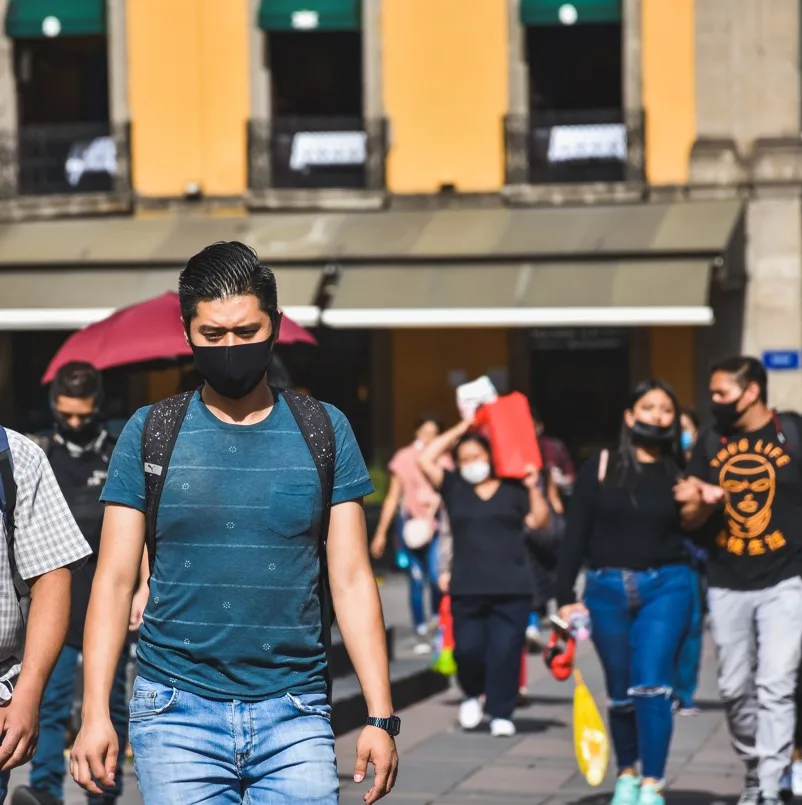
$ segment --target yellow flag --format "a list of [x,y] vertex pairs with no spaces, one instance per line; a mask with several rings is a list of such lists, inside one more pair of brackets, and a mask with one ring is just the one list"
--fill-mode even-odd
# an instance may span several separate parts
[[609,741],[604,723],[594,700],[579,671],[575,669],[574,678],[576,683],[573,706],[574,736],[575,750],[579,769],[590,785],[595,787],[601,784],[606,774],[609,756]]

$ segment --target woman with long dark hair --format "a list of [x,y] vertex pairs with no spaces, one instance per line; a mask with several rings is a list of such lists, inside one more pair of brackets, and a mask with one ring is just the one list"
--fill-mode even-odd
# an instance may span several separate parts
[[[532,574],[527,562],[525,529],[539,529],[548,523],[549,507],[538,486],[538,474],[533,467],[524,482],[497,478],[494,472],[489,444],[481,435],[469,433],[470,423],[465,421],[433,440],[420,455],[420,466],[432,486],[440,492],[448,515],[453,541],[453,554],[448,584],[451,600],[458,679],[465,695],[459,714],[460,725],[467,730],[479,726],[486,710],[491,719],[491,734],[498,737],[513,736],[515,732],[512,716],[517,701],[520,666],[533,591]],[[451,449],[458,472],[444,471],[441,459]]]
[[[672,696],[678,650],[690,622],[693,580],[673,488],[686,462],[681,446],[680,406],[669,384],[649,379],[635,387],[624,415],[618,448],[613,452],[604,451],[587,462],[579,474],[568,518],[558,569],[558,602],[562,619],[568,621],[577,614],[590,614],[594,644],[604,669],[609,699],[609,722],[619,773],[611,805],[662,805],[665,769],[672,731]],[[574,587],[580,567],[587,567],[584,603],[577,603]]]

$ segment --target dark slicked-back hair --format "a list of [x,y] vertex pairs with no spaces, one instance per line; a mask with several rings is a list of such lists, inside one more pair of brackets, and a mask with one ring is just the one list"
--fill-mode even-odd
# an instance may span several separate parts
[[54,401],[59,396],[74,398],[92,398],[98,403],[103,397],[103,386],[101,374],[92,364],[82,361],[72,361],[62,366],[57,372],[54,378],[51,389],[51,397]]
[[270,316],[275,333],[278,314],[277,286],[273,271],[266,265],[260,262],[255,250],[239,241],[213,243],[189,259],[179,278],[178,288],[181,312],[185,327],[189,329],[190,322],[197,314],[198,302],[215,301],[237,296],[254,295],[259,299],[261,309]]
[[753,382],[759,386],[761,402],[766,403],[768,398],[767,393],[768,380],[766,371],[762,363],[756,358],[749,356],[734,356],[715,363],[711,368],[710,372],[711,376],[719,371],[732,375],[744,390]]

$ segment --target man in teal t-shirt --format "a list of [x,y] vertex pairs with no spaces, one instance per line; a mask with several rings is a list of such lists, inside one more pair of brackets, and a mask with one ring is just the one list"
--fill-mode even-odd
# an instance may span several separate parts
[[[207,383],[192,398],[176,441],[160,501],[156,535],[157,552],[138,650],[138,673],[130,709],[130,736],[144,805],[173,802],[278,803],[336,803],[339,788],[326,687],[326,655],[321,640],[319,533],[322,517],[320,481],[312,455],[284,398],[275,398],[265,379],[281,318],[273,275],[244,244],[229,243],[212,245],[188,261],[179,283],[182,313],[197,367]],[[345,643],[363,687],[370,718],[359,741],[355,780],[363,780],[368,760],[376,766],[376,781],[366,800],[373,803],[392,788],[397,764],[381,606],[369,562],[361,499],[373,489],[349,422],[336,408],[325,406],[334,430],[336,459],[327,555],[333,602]],[[116,446],[102,498],[107,504],[99,564],[87,620],[85,646],[85,719],[70,762],[73,774],[90,792],[112,783],[116,745],[108,717],[108,673],[127,629],[127,604],[144,544],[145,481],[141,444],[147,409],[140,409],[128,423]]]

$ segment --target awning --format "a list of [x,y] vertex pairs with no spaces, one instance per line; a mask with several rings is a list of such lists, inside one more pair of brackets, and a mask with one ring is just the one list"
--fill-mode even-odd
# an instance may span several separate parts
[[344,30],[359,31],[361,26],[361,0],[261,0],[258,21],[260,28],[267,30],[281,31],[294,30]]
[[[77,329],[105,318],[117,309],[148,299],[177,288],[179,268],[152,268],[46,269],[0,270],[0,330]],[[321,268],[275,268],[280,305],[289,317],[303,326],[314,326],[318,323],[319,311],[314,302],[321,276]]]
[[5,32],[8,37],[18,39],[63,36],[94,35],[102,35],[106,33],[106,0],[31,0],[9,0],[5,21]]
[[133,217],[85,218],[0,224],[0,267],[28,266],[103,267],[116,264],[182,267],[190,256],[214,241],[238,240],[253,246],[263,260],[280,265],[295,263],[320,264],[327,262],[381,264],[408,261],[540,261],[553,257],[577,259],[650,259],[655,255],[665,258],[695,259],[720,256],[742,216],[742,202],[735,200],[711,200],[568,207],[511,208],[506,206],[429,210],[390,210],[374,212],[278,213],[230,216],[199,213],[182,215],[162,213]]
[[707,301],[712,268],[709,260],[656,260],[652,261],[574,263],[451,265],[404,265],[373,267],[345,267],[330,306],[322,315],[322,322],[333,327],[381,327],[514,326],[710,325],[714,317]]
[[527,26],[567,25],[589,23],[601,23],[620,22],[622,18],[621,5],[621,0],[521,0],[520,15],[522,23]]

